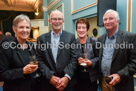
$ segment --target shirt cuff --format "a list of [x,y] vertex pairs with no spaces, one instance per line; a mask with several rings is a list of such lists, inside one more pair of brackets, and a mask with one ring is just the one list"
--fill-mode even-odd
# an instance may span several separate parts
[[67,74],[64,75],[69,78],[70,81],[71,79],[71,77]]

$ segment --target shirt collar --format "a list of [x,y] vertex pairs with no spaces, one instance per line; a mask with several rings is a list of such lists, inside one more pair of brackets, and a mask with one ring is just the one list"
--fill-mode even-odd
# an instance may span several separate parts
[[[56,35],[52,29],[51,31],[51,35],[56,36]],[[60,36],[58,36],[59,38],[62,34],[62,30],[61,30],[58,35]]]
[[117,27],[117,29],[111,38],[109,38],[108,34],[107,32],[107,36],[109,39],[115,39],[117,37],[118,29]]

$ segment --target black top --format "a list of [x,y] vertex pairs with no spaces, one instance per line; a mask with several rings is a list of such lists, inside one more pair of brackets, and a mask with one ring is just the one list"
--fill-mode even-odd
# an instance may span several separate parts
[[[33,46],[31,50],[28,46],[28,49],[23,50],[19,48],[16,47],[17,48],[13,48],[3,49],[0,51],[1,58],[0,56],[0,80],[3,81],[4,81],[3,91],[36,91],[36,86],[40,84],[39,83],[35,83],[36,79],[33,78],[33,74],[25,74],[24,76],[23,71],[23,67],[24,67],[28,64],[29,64],[31,60],[30,57],[32,55],[36,55],[36,53],[34,48]],[[18,42],[15,38],[15,40],[9,42],[9,43],[13,43],[14,42],[13,46],[15,47],[18,43]],[[30,42],[25,42],[29,45],[31,46],[34,45]]]

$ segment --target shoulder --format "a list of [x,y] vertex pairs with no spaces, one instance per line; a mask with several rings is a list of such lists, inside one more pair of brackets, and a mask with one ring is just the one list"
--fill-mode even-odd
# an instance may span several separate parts
[[37,38],[42,38],[48,35],[50,33],[45,33],[41,35]]
[[62,37],[66,39],[64,40],[75,40],[75,35],[69,32],[63,30],[62,33]]
[[79,43],[79,38],[78,38],[74,41],[77,43]]
[[89,37],[89,39],[93,41],[97,41],[97,39],[93,37]]
[[98,40],[102,40],[106,35],[106,33],[102,35],[98,38]]
[[62,34],[70,36],[76,36],[74,34],[64,30],[63,29]]
[[124,30],[119,30],[119,32],[123,34],[123,36],[129,37],[130,35],[131,37],[136,35],[136,34],[130,32],[122,31]]
[[29,41],[27,41],[25,42],[29,45],[33,45],[35,44]]
[[119,33],[118,36],[122,36],[123,38],[127,40],[131,40],[135,38],[136,38],[136,34],[124,31],[120,30],[119,29]]
[[51,32],[47,32],[49,33],[45,33],[41,35],[36,39],[40,40],[43,39],[51,34]]
[[11,56],[11,52],[13,51],[13,48],[14,50],[16,46],[16,42],[14,41],[4,41],[0,46],[0,55],[3,56],[1,55],[6,55],[8,58],[10,54]]
[[92,37],[88,37],[88,41],[87,39],[88,43],[92,43],[90,44],[95,45],[97,41],[97,39]]
[[14,37],[10,36],[5,36],[1,41],[0,43],[2,43],[6,41],[7,43],[7,41],[11,41],[15,39]]

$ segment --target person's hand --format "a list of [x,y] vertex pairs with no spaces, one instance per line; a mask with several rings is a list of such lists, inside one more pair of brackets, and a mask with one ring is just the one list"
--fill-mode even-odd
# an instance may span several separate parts
[[66,87],[69,81],[69,78],[67,77],[63,77],[59,80],[59,84],[56,88],[60,91],[63,91]]
[[78,60],[78,64],[80,65],[81,63],[85,63],[88,64],[84,67],[88,67],[92,66],[92,62],[90,60],[82,58],[83,57],[79,57]]
[[23,73],[26,74],[30,74],[34,72],[38,69],[38,65],[33,65],[30,64],[26,65],[23,69]]
[[50,83],[55,87],[59,85],[59,82],[60,78],[56,76],[53,75],[50,80]]
[[119,75],[120,74],[113,74],[107,77],[111,77],[112,79],[109,83],[109,85],[114,86],[119,83],[121,79]]
[[81,57],[79,57],[78,60],[78,61],[79,66],[82,62],[83,64],[85,60]]
[[91,60],[85,59],[84,63],[88,64],[84,67],[91,67],[92,66],[92,62],[90,61]]

